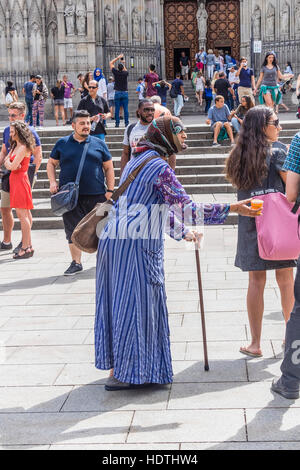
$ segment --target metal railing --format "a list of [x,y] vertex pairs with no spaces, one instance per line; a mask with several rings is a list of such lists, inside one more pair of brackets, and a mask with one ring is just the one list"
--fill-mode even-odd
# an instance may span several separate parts
[[140,77],[143,77],[148,71],[149,66],[151,63],[155,65],[158,75],[161,76],[162,69],[161,64],[161,47],[159,43],[156,45],[150,46],[145,44],[133,45],[128,45],[124,46],[120,45],[104,45],[104,73],[106,77],[110,74],[109,62],[122,53],[124,56],[127,69],[129,72],[129,80],[136,80]]
[[13,86],[15,87],[17,91],[19,96],[22,96],[22,90],[24,85],[29,79],[31,74],[38,74],[42,76],[45,83],[49,90],[56,85],[57,78],[59,73],[53,72],[50,73],[46,72],[37,71],[27,72],[19,72],[13,71],[11,72],[0,72],[0,82],[3,82],[6,87],[7,81],[13,82]]

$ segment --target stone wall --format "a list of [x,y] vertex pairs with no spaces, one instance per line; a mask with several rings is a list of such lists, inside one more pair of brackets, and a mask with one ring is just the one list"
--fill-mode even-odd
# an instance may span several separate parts
[[[162,47],[163,76],[165,73],[163,8],[164,0],[0,0],[0,73],[14,71],[60,73],[67,73],[74,80],[78,72],[84,72],[104,63],[104,53],[109,47],[118,45],[121,53],[123,46],[154,45],[159,41]],[[285,40],[300,41],[300,0],[241,0],[241,51],[243,55],[250,56],[250,38],[259,39],[268,44]],[[296,66],[300,65],[299,50],[291,54],[285,52],[286,60],[292,60]]]

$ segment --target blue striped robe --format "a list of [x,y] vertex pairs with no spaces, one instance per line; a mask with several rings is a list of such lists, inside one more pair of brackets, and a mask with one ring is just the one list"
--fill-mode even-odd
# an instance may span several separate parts
[[[125,201],[115,203],[116,213],[112,212],[109,216],[106,229],[99,241],[97,258],[96,281],[95,353],[95,368],[106,370],[114,368],[114,377],[122,382],[135,384],[152,383],[166,384],[171,383],[173,374],[171,360],[168,318],[164,280],[163,260],[164,256],[164,228],[168,213],[167,207],[163,206],[156,239],[137,237],[146,230],[152,204],[159,204],[159,197],[154,188],[154,184],[160,172],[167,166],[167,162],[159,157],[149,162],[139,174],[134,182],[130,184],[123,196],[127,196],[127,204],[129,211],[127,221],[120,207]],[[156,152],[148,151],[131,160],[126,166],[121,179],[121,184],[127,177],[142,161]],[[136,217],[136,209],[130,215],[130,208],[134,204],[142,204],[145,208],[140,217]],[[112,238],[106,235],[115,231],[125,233],[124,237]],[[126,238],[126,229],[138,236]]]

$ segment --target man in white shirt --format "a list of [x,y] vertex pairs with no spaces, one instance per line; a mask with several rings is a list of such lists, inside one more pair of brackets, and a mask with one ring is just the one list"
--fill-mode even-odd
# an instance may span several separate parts
[[136,147],[139,141],[145,134],[154,117],[155,108],[153,102],[149,99],[145,99],[141,101],[140,100],[137,111],[137,116],[140,120],[135,124],[131,124],[126,127],[124,135],[122,156],[121,157],[121,175],[124,168],[130,159],[132,149]]
[[238,105],[240,104],[239,100],[238,91],[240,80],[238,76],[236,74],[237,71],[235,67],[233,65],[230,69],[228,77],[228,80],[233,89],[235,93],[236,104]]

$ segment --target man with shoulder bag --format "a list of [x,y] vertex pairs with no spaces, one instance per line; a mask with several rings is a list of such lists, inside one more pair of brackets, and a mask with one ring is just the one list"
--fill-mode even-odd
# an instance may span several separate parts
[[[297,271],[294,290],[295,298],[295,304],[286,328],[285,351],[284,359],[281,368],[282,375],[278,380],[274,380],[272,384],[271,390],[288,399],[295,399],[299,398],[300,379],[300,256],[297,263]],[[296,213],[300,205],[300,131],[293,139],[289,151],[283,167],[287,171],[286,192],[286,196],[289,202],[295,203],[292,212]],[[299,223],[298,219],[298,237],[300,232]],[[287,239],[285,243],[290,243]]]
[[[51,153],[47,166],[47,172],[50,183],[50,191],[52,195],[61,196],[62,201],[64,194],[68,196],[68,189],[62,190],[63,186],[67,188],[70,187],[74,189],[78,185],[78,192],[76,195],[75,206],[67,211],[62,207],[62,213],[65,231],[72,260],[69,268],[65,271],[64,275],[68,276],[77,274],[83,270],[81,262],[81,250],[74,245],[71,239],[73,231],[79,222],[100,202],[104,202],[111,198],[114,190],[115,180],[112,158],[106,145],[101,139],[90,135],[91,125],[90,115],[85,109],[74,113],[72,126],[74,131],[72,135],[61,138],[56,143]],[[60,165],[59,186],[56,180],[56,168]]]

